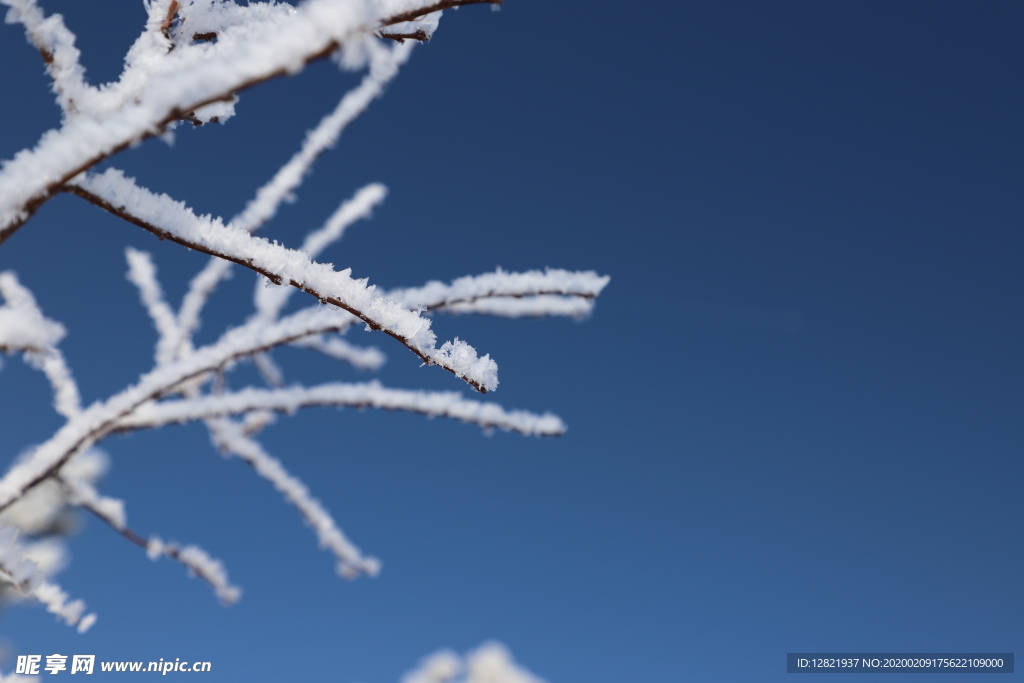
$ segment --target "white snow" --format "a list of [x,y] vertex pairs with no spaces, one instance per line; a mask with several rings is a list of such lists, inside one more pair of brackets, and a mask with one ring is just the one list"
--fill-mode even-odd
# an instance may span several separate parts
[[39,601],[52,613],[63,619],[68,625],[77,625],[79,632],[84,632],[95,622],[95,615],[84,615],[85,603],[80,600],[69,601],[69,596],[56,584],[46,580],[35,563],[25,558],[22,550],[17,543],[18,529],[11,527],[0,529],[0,580],[13,585],[22,593]]
[[238,601],[242,592],[240,588],[230,583],[226,569],[221,561],[211,557],[206,551],[195,545],[180,546],[176,543],[166,543],[158,535],[153,535],[148,539],[146,551],[149,559],[155,561],[161,557],[167,557],[178,562],[187,568],[191,576],[200,578],[209,584],[223,604],[229,605]]
[[609,276],[600,276],[592,271],[568,271],[560,269],[548,269],[544,271],[506,272],[499,268],[495,272],[459,278],[448,284],[432,281],[420,287],[391,290],[387,295],[412,309],[426,309],[448,307],[457,304],[468,304],[484,299],[499,297],[513,297],[517,298],[550,295],[572,296],[588,299],[597,297],[610,280]]
[[269,481],[300,513],[306,522],[316,533],[321,547],[328,549],[337,558],[337,572],[345,578],[354,578],[362,573],[373,577],[380,571],[380,562],[375,558],[365,556],[343,533],[327,510],[310,493],[307,487],[297,478],[286,470],[281,462],[264,451],[259,443],[245,435],[240,426],[226,419],[215,419],[207,422],[215,445],[225,452],[243,459],[261,476]]
[[[342,203],[321,228],[309,234],[304,241],[300,250],[313,260],[322,253],[325,248],[341,238],[347,228],[356,221],[368,217],[374,208],[382,202],[386,195],[386,188],[378,183],[373,183],[362,188],[350,199]],[[255,293],[255,302],[258,315],[269,320],[275,319],[280,313],[295,290],[291,287],[267,287],[267,281],[257,282]]]
[[[343,96],[334,110],[322,119],[314,129],[308,132],[299,151],[263,185],[241,213],[230,222],[247,232],[255,232],[276,214],[282,202],[291,197],[320,155],[335,144],[345,128],[366,109],[372,100],[381,95],[387,82],[397,74],[399,68],[408,58],[412,46],[398,46],[390,50],[376,49],[371,54],[371,64],[376,66],[363,79],[360,85]],[[179,320],[182,335],[187,338],[197,329],[202,308],[214,289],[230,270],[232,264],[222,259],[212,258],[200,273],[193,278],[182,304]],[[353,222],[370,211],[373,205],[383,199],[383,186],[369,186],[358,193],[350,208],[341,207],[339,222],[351,216],[349,222]],[[348,224],[333,229],[337,238]]]
[[[35,487],[11,505],[0,514],[0,525],[13,525],[28,534],[42,534],[59,523],[69,504],[68,495],[64,488],[54,480],[48,480]],[[87,484],[91,484],[100,478],[106,470],[108,463],[108,456],[100,450],[93,448],[80,453],[68,461],[61,470],[61,475],[76,479]],[[16,465],[32,455],[33,449],[27,449],[16,462]]]
[[179,330],[177,317],[166,301],[161,287],[156,277],[156,270],[149,253],[137,250],[130,247],[125,250],[129,268],[127,278],[138,288],[141,300],[159,335],[159,339],[156,348],[156,361],[159,366],[172,360]]
[[21,285],[13,271],[0,272],[0,292],[6,300],[6,305],[0,307],[0,350],[13,351],[23,351],[25,359],[32,367],[41,371],[48,378],[54,395],[54,406],[59,414],[69,418],[80,412],[80,397],[77,385],[63,355],[57,347],[57,343],[64,337],[65,331],[63,326],[45,317],[28,289]]
[[226,570],[222,562],[211,557],[200,547],[193,545],[187,545],[177,551],[177,559],[192,571],[196,575],[201,576],[213,586],[218,597],[226,604],[233,604],[241,597],[241,589],[231,584]]
[[461,657],[449,650],[442,650],[422,660],[417,669],[409,672],[402,677],[401,683],[545,683],[543,679],[537,677],[516,663],[508,649],[500,643],[491,641]]
[[111,526],[118,530],[125,529],[127,521],[124,501],[102,495],[87,481],[63,473],[60,478],[66,485],[69,492],[69,499],[71,503],[91,510]]
[[54,348],[67,332],[62,325],[43,316],[30,292],[20,284],[15,274],[11,271],[0,272],[0,293],[6,301],[5,305],[0,306],[0,350],[15,351],[43,351]]
[[188,399],[170,400],[140,406],[130,417],[123,418],[117,423],[120,429],[154,428],[173,423],[181,423],[254,411],[271,410],[290,413],[307,406],[371,407],[381,409],[409,411],[432,417],[448,417],[490,429],[495,428],[536,436],[559,436],[567,430],[561,419],[550,413],[539,415],[524,411],[508,411],[497,404],[468,399],[455,392],[433,392],[392,389],[374,381],[360,384],[339,383],[271,389],[248,388],[239,391]]
[[221,367],[239,358],[309,335],[344,329],[351,324],[351,315],[313,308],[303,310],[269,326],[251,324],[230,330],[216,343],[201,349],[191,356],[156,368],[142,377],[139,382],[101,403],[94,404],[71,419],[47,441],[14,465],[0,481],[0,511],[22,495],[30,483],[55,472],[78,450],[107,435],[117,427],[117,421],[148,401],[187,380]]
[[577,319],[584,318],[593,312],[594,300],[581,297],[538,295],[526,297],[498,297],[484,298],[468,302],[456,302],[440,304],[434,310],[447,313],[489,315],[510,318],[533,317],[565,317]]
[[32,44],[50,57],[47,67],[53,81],[53,88],[58,97],[58,102],[66,116],[75,114],[79,107],[85,107],[98,94],[96,90],[85,83],[84,70],[80,64],[80,52],[75,46],[75,37],[64,24],[61,15],[57,14],[46,17],[34,0],[0,0],[0,4],[5,4],[9,6],[4,23],[20,23],[25,26],[26,36]]
[[0,531],[0,573],[0,577],[17,586],[26,588],[30,590],[41,581],[41,574],[37,565],[26,559],[17,543],[19,531],[17,527],[2,527]]
[[[428,363],[444,367],[485,393],[498,387],[497,363],[457,337],[439,345],[428,316],[435,311],[509,316],[588,316],[608,277],[554,269],[516,273],[497,271],[382,294],[364,278],[315,260],[355,222],[369,216],[387,194],[379,182],[362,187],[294,250],[252,235],[293,196],[319,155],[336,144],[342,132],[379,95],[409,57],[415,40],[399,44],[373,37],[377,33],[433,35],[442,12],[421,13],[437,4],[420,0],[306,0],[298,4],[223,0],[146,0],[146,27],[128,51],[119,81],[99,86],[87,84],[74,37],[57,14],[46,16],[34,0],[0,0],[8,9],[6,22],[23,24],[28,41],[43,53],[63,117],[61,128],[43,133],[37,145],[0,164],[0,243],[42,203],[61,190],[76,192],[169,239],[215,255],[192,281],[177,311],[166,298],[149,253],[127,249],[128,275],[158,333],[153,369],[123,390],[82,410],[79,388],[58,345],[67,333],[62,325],[45,317],[33,296],[11,272],[0,273],[0,351],[19,352],[50,381],[56,410],[67,420],[46,442],[25,451],[0,481],[0,520],[27,533],[50,534],[68,523],[69,505],[89,510],[134,543],[145,543],[148,556],[174,559],[211,585],[224,603],[237,601],[241,591],[230,583],[224,565],[197,546],[168,543],[153,535],[146,544],[127,524],[124,501],[101,494],[95,484],[108,462],[93,446],[115,432],[202,420],[219,450],[244,460],[284,495],[335,558],[341,576],[376,575],[381,563],[358,550],[311,492],[253,437],[282,414],[313,405],[401,410],[530,435],[555,437],[566,430],[558,416],[506,409],[454,393],[392,389],[375,382],[284,387],[284,373],[269,352],[286,344],[307,348],[366,370],[378,370],[386,358],[379,349],[355,346],[340,336],[359,320],[396,338]],[[181,120],[224,121],[234,114],[239,91],[268,78],[294,72],[328,52],[345,69],[367,69],[367,74],[305,138],[301,146],[232,221],[195,213],[183,203],[144,188],[115,168],[96,175],[89,169],[112,154],[154,135],[170,139]],[[67,557],[61,543],[48,540],[18,547],[14,531],[0,531],[0,580],[16,584],[64,620],[86,631],[97,618],[49,579]],[[193,338],[206,302],[235,261],[284,285],[257,286],[252,317],[198,349]],[[445,651],[429,659],[405,683],[455,681],[462,683],[538,683],[498,644],[489,644],[463,657]],[[226,375],[236,363],[251,358],[270,388],[229,390]],[[280,317],[296,288],[317,297],[317,305]]]
[[425,361],[446,368],[483,392],[497,389],[497,364],[487,355],[479,357],[471,345],[457,339],[437,348],[430,321],[397,302],[378,295],[365,279],[352,279],[351,268],[336,272],[331,265],[313,262],[302,253],[253,236],[247,231],[208,216],[197,216],[181,202],[177,202],[164,194],[158,195],[142,188],[115,168],[98,175],[83,174],[74,183],[116,207],[131,207],[132,215],[149,224],[158,226],[167,233],[186,243],[246,264],[345,309],[393,336],[422,356]]
[[[60,129],[46,132],[34,148],[19,153],[0,167],[0,232],[26,217],[28,203],[46,198],[55,186],[125,145],[161,131],[162,126],[176,116],[231,95],[248,84],[281,73],[293,73],[303,68],[307,60],[345,42],[366,40],[366,28],[374,23],[371,5],[357,0],[308,0],[290,13],[279,13],[276,21],[254,21],[228,27],[218,34],[217,43],[183,46],[168,53],[168,44],[152,16],[147,30],[129,51],[124,72],[117,83],[88,98],[89,110],[65,121]],[[33,4],[23,1],[20,16],[27,17]],[[41,25],[35,16],[24,19],[30,25]]]

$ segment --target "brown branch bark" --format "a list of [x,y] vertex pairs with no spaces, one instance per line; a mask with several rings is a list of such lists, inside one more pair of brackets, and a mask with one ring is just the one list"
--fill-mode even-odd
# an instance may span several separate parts
[[[149,138],[163,133],[169,124],[182,118],[186,112],[192,112],[208,104],[233,98],[240,92],[273,79],[292,74],[286,69],[282,69],[248,80],[236,86],[229,92],[222,93],[174,109],[163,119],[154,124],[153,130],[142,135],[125,141],[107,152],[90,159],[47,186],[41,194],[27,201],[23,208],[25,214],[23,218],[0,228],[0,246],[28,221],[40,207],[62,190],[64,185],[78,174],[89,169],[129,147]],[[503,0],[441,0],[430,5],[383,19],[379,24],[379,28],[411,20],[432,12],[454,7],[473,4],[501,4]],[[337,41],[331,41],[325,48],[306,57],[303,61],[304,66],[327,57],[341,46]]]
[[[14,221],[0,230],[0,246],[31,218],[40,207],[63,190],[63,186],[72,178],[98,164],[132,145],[137,141],[133,139],[119,145],[110,151],[87,161],[64,176],[59,180],[52,183],[38,196],[29,200],[24,206],[25,215],[22,219]],[[180,116],[180,112],[176,110],[170,120],[174,120]],[[143,139],[150,137],[154,134],[152,133],[143,136]]]
[[43,44],[39,42],[36,36],[32,35],[31,31],[26,31],[27,36],[31,44],[36,47],[43,61],[47,71],[56,88],[61,88],[52,71],[52,66],[55,58],[53,53]]
[[116,430],[116,425],[140,406],[148,402],[179,391],[183,384],[203,375],[217,370],[243,358],[294,342],[311,334],[318,334],[343,331],[351,324],[345,320],[343,324],[327,324],[312,330],[307,330],[284,336],[271,336],[269,340],[257,346],[250,346],[223,356],[214,358],[207,364],[171,377],[162,385],[153,388],[146,393],[137,397],[128,405],[111,417],[94,426],[71,443],[54,463],[40,474],[25,483],[11,499],[0,505],[0,513],[19,500],[37,485],[50,478],[57,476],[61,468],[74,456],[91,445],[107,437]]
[[195,128],[203,125],[203,122],[197,118],[194,111],[189,111],[182,115],[179,120],[181,120],[192,124]]
[[[63,190],[66,183],[79,174],[93,167],[127,148],[144,140],[162,134],[170,123],[182,119],[186,114],[209,104],[234,98],[237,93],[278,77],[288,75],[289,71],[283,69],[242,83],[230,92],[215,95],[185,107],[176,107],[163,119],[154,124],[154,129],[138,137],[123,142],[107,152],[88,160],[48,186],[41,194],[27,202],[24,207],[24,217],[0,229],[0,246],[33,216],[40,207]],[[325,58],[335,51],[340,45],[333,40],[326,48],[306,58],[304,64]]]
[[[60,189],[74,194],[123,219],[154,234],[161,239],[166,239],[196,251],[220,258],[243,266],[266,277],[276,284],[288,284],[315,297],[319,301],[331,304],[350,313],[361,320],[373,330],[382,331],[398,341],[414,353],[427,365],[437,364],[412,345],[408,339],[390,330],[384,328],[378,323],[359,310],[334,297],[329,296],[294,280],[284,278],[261,267],[248,260],[217,252],[202,245],[183,238],[134,216],[123,207],[115,207],[102,198],[74,184],[67,184]],[[487,389],[480,383],[459,374],[450,368],[439,366],[460,378],[481,393],[487,393]]]
[[491,292],[471,297],[467,297],[459,299],[451,299],[439,303],[426,306],[423,310],[430,311],[442,310],[447,307],[454,305],[473,303],[484,299],[501,298],[511,298],[518,299],[537,296],[558,296],[575,297],[585,299],[593,299],[597,297],[593,294],[589,293],[580,293],[550,290],[539,290],[532,292],[513,294]]
[[[307,331],[294,335],[280,338],[271,343],[256,347],[248,348],[241,352],[224,357],[214,366],[201,368],[175,378],[173,382],[159,388],[142,397],[109,419],[97,425],[72,443],[58,460],[43,472],[26,483],[16,495],[0,506],[1,513],[40,483],[57,475],[60,469],[75,455],[92,444],[104,439],[116,430],[116,424],[144,403],[175,392],[183,383],[253,354],[267,351],[278,346],[285,345],[309,335]],[[335,330],[326,328],[318,332],[330,332]]]
[[386,33],[382,32],[378,34],[382,38],[393,40],[399,43],[403,43],[407,39],[423,42],[429,42],[429,36],[422,29],[412,33]]
[[[128,541],[148,552],[149,548],[149,541],[127,526],[119,527],[113,524],[110,519],[87,503],[81,503],[76,506],[87,510]],[[218,587],[215,581],[199,568],[184,561],[181,556],[178,547],[174,545],[165,545],[161,554],[177,562],[204,581],[216,591]],[[71,490],[64,480],[60,475],[54,475],[54,480],[58,482],[66,492]]]
[[160,27],[161,31],[166,38],[170,40],[170,30],[178,13],[179,5],[178,0],[172,0],[168,8],[167,14]]

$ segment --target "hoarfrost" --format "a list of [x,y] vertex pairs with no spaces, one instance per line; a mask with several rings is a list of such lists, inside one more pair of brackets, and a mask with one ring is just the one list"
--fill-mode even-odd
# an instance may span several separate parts
[[[239,598],[222,563],[197,546],[165,542],[157,535],[143,536],[128,527],[124,501],[101,493],[97,485],[108,460],[94,445],[116,433],[183,422],[202,421],[217,449],[246,462],[293,506],[333,557],[341,576],[376,575],[381,565],[347,538],[327,508],[255,438],[281,414],[313,405],[401,410],[536,436],[558,436],[566,430],[558,416],[510,409],[453,393],[387,388],[377,382],[286,386],[286,370],[270,354],[281,345],[295,345],[372,372],[386,361],[380,349],[353,345],[342,337],[357,321],[394,337],[427,364],[446,368],[483,393],[498,387],[497,362],[457,337],[439,345],[429,316],[436,312],[509,316],[586,316],[609,279],[595,273],[558,270],[487,273],[386,292],[345,269],[316,261],[355,222],[369,217],[387,195],[383,184],[369,183],[344,202],[295,249],[254,236],[296,192],[320,155],[335,145],[346,127],[380,95],[412,53],[414,42],[432,37],[442,14],[437,8],[469,4],[478,0],[307,0],[299,4],[221,0],[147,0],[147,25],[127,53],[119,80],[99,87],[87,83],[73,34],[57,14],[47,16],[34,0],[0,0],[8,8],[6,22],[21,24],[28,40],[43,56],[62,115],[61,127],[43,133],[36,144],[0,164],[0,244],[21,227],[43,203],[59,193],[70,193],[155,234],[213,257],[191,282],[179,306],[167,300],[153,259],[147,252],[127,248],[128,275],[157,331],[153,368],[125,389],[83,408],[77,383],[59,346],[66,328],[45,316],[31,292],[10,272],[0,273],[0,351],[19,354],[51,384],[54,408],[66,421],[49,439],[20,456],[0,481],[0,522],[20,528],[0,531],[0,579],[7,593],[20,592],[84,632],[97,618],[50,580],[68,556],[58,539],[70,533],[72,508],[87,510],[151,557],[175,560],[209,584],[224,604]],[[297,72],[309,62],[329,55],[345,69],[365,69],[365,75],[305,137],[297,151],[231,220],[196,213],[183,202],[145,188],[114,167],[97,174],[96,166],[121,150],[154,136],[170,140],[177,125],[223,122],[235,114],[240,93],[268,79]],[[459,680],[463,683],[534,683],[539,680],[516,666],[502,646],[489,644],[461,658],[447,651],[427,660],[405,683]],[[256,287],[252,317],[207,345],[193,340],[205,305],[235,263],[282,287]],[[228,376],[234,365],[249,359],[256,365],[269,388],[231,389]],[[296,289],[314,296],[317,304],[283,314]]]

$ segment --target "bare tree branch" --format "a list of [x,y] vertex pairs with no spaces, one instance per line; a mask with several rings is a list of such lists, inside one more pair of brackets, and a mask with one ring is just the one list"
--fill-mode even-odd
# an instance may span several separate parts
[[[233,99],[238,93],[275,78],[296,73],[296,63],[303,65],[328,57],[341,46],[343,40],[369,35],[365,27],[340,25],[334,29],[319,19],[327,3],[310,1],[301,6],[291,24],[279,26],[264,37],[266,45],[258,50],[223,54],[224,63],[231,65],[220,82],[197,79],[196,70],[208,70],[208,60],[187,55],[178,60],[168,59],[162,70],[147,84],[148,92],[162,91],[160,101],[172,103],[148,116],[139,116],[140,105],[125,99],[125,108],[102,121],[68,122],[59,130],[45,134],[34,149],[23,151],[0,170],[0,182],[9,174],[32,175],[36,180],[6,195],[0,191],[0,245],[17,231],[44,203],[57,194],[62,186],[76,176],[129,146],[165,131],[168,125],[209,104]],[[446,8],[479,3],[500,4],[500,0],[443,0],[382,19],[377,23],[377,29],[403,22]],[[66,160],[54,150],[67,147],[67,137],[91,141],[75,150],[76,161]],[[313,27],[317,32],[304,43],[300,53],[285,48],[291,35],[305,35]],[[168,18],[172,18],[176,0],[170,6],[161,30],[169,27]],[[254,60],[252,54],[268,55],[270,59]],[[147,99],[135,92],[136,103]],[[83,134],[83,127],[93,130],[94,134]],[[182,94],[175,99],[178,88]]]
[[45,580],[37,565],[26,558],[16,542],[18,532],[16,528],[0,529],[0,580],[14,587],[23,594],[40,602],[52,613],[63,619],[68,624],[78,627],[79,633],[89,629],[96,619],[96,614],[85,614],[86,606],[82,600],[69,601],[69,596],[56,584]]
[[[107,512],[90,500],[78,498],[75,503],[79,507],[91,513],[128,541],[144,550],[154,559],[161,555],[180,563],[192,574],[206,582],[214,591],[224,604],[232,604],[240,598],[241,590],[227,582],[225,572],[216,570],[220,563],[197,561],[199,555],[194,552],[188,552],[176,544],[166,544],[158,540],[146,539],[122,522],[110,516]],[[68,480],[58,474],[53,477],[70,493],[74,493],[81,483],[69,484]],[[186,548],[195,548],[195,546],[186,546]]]
[[75,37],[66,26],[60,14],[45,16],[34,0],[5,0],[3,4],[9,5],[7,23],[22,23],[29,42],[38,50],[52,80],[58,103],[66,115],[77,114],[77,101],[88,99],[98,91],[84,81],[84,70],[80,63],[80,53],[74,45]]
[[[12,273],[0,273],[0,351],[18,351],[45,373],[54,389],[56,409],[68,419],[47,441],[22,455],[0,480],[0,513],[19,502],[4,517],[35,536],[59,535],[70,505],[89,511],[153,558],[168,556],[208,583],[226,604],[239,598],[221,563],[199,548],[143,537],[127,525],[123,501],[101,495],[93,484],[103,471],[102,454],[85,452],[114,433],[202,420],[218,450],[243,460],[284,495],[335,557],[340,575],[377,574],[380,562],[362,554],[308,489],[253,437],[277,417],[310,405],[397,410],[538,436],[561,436],[566,427],[556,415],[510,410],[453,393],[390,389],[376,383],[330,383],[309,387],[282,387],[284,374],[268,353],[284,344],[302,346],[374,371],[385,361],[379,349],[357,347],[338,337],[359,321],[396,339],[427,364],[438,365],[485,393],[498,387],[497,363],[457,338],[438,347],[430,312],[581,316],[587,314],[608,278],[559,270],[490,273],[378,295],[375,287],[315,259],[355,221],[367,217],[387,193],[378,182],[363,187],[295,250],[252,236],[299,186],[319,155],[334,145],[343,129],[375,99],[409,56],[413,42],[430,40],[443,9],[502,0],[305,0],[300,3],[184,3],[177,0],[148,0],[146,27],[128,51],[120,80],[97,89],[86,84],[74,38],[58,15],[45,16],[35,0],[0,0],[42,55],[64,114],[61,128],[44,133],[35,146],[0,164],[0,244],[17,231],[44,203],[61,191],[73,194],[159,237],[213,257],[193,280],[178,310],[167,302],[149,254],[128,249],[129,275],[158,331],[154,367],[123,390],[82,410],[76,384],[57,346],[65,328],[46,317]],[[292,75],[311,62],[336,53],[343,69],[367,69],[367,74],[306,137],[301,147],[231,222],[196,214],[184,204],[141,187],[114,168],[94,176],[89,169],[129,146],[188,122],[195,126],[230,118],[239,92],[279,76]],[[206,301],[234,262],[283,287],[257,287],[252,317],[198,349],[193,337]],[[27,577],[13,535],[0,531],[0,579],[28,592],[82,631],[96,618],[36,572]],[[229,391],[227,373],[242,360],[252,360],[271,388]],[[295,289],[314,296],[319,304],[284,317],[280,316]]]
[[380,562],[375,558],[365,556],[344,534],[331,515],[300,480],[289,472],[280,461],[267,453],[259,443],[246,434],[243,426],[221,417],[205,420],[213,442],[222,451],[238,457],[248,464],[262,477],[274,485],[287,501],[296,508],[304,520],[317,534],[321,547],[328,549],[337,558],[337,572],[345,578],[355,578],[361,574],[374,576],[380,571]]
[[[153,218],[138,215],[100,195],[98,185],[87,177],[66,186],[68,191],[156,235],[195,250],[240,264],[266,277],[276,284],[288,284],[352,314],[372,329],[382,331],[399,341],[429,365],[436,365],[453,373],[482,393],[497,387],[497,366],[487,355],[480,359],[471,347],[459,340],[436,349],[428,321],[384,297],[369,298],[366,284],[359,285],[346,273],[339,273],[310,262],[302,254],[254,237],[241,230],[221,233],[225,226],[211,223],[212,230],[191,212],[164,196],[156,196],[111,169],[101,178],[116,185],[118,192],[144,196],[152,206],[148,212]],[[349,297],[360,296],[366,307],[354,305]],[[330,290],[321,287],[330,280],[336,284]],[[164,227],[155,224],[155,220],[166,220]],[[317,269],[320,274],[310,275],[311,269]],[[166,215],[172,212],[178,214],[171,219]],[[296,268],[286,266],[294,260]],[[419,336],[415,339],[403,329]],[[256,256],[262,251],[267,257]]]
[[215,344],[201,349],[189,357],[155,369],[141,378],[139,382],[101,403],[94,404],[70,420],[47,441],[38,447],[29,458],[14,465],[0,482],[0,511],[4,510],[41,482],[56,474],[71,457],[114,431],[118,422],[147,402],[178,391],[183,383],[240,359],[310,335],[346,329],[351,323],[350,316],[336,312],[306,309],[270,326],[252,324],[231,330]]
[[467,399],[455,392],[433,392],[402,390],[385,387],[376,382],[358,384],[331,383],[307,387],[303,386],[269,389],[250,388],[234,392],[144,405],[118,421],[114,429],[120,431],[161,427],[166,425],[258,411],[273,411],[291,413],[301,408],[313,406],[332,406],[356,408],[374,408],[416,413],[431,417],[444,417],[477,425],[485,429],[501,429],[531,436],[562,436],[566,427],[558,417],[549,413],[540,415],[524,411],[507,411],[499,405]]
[[[371,57],[372,68],[358,86],[345,94],[332,112],[322,118],[316,127],[308,132],[300,149],[258,190],[253,198],[231,222],[244,230],[255,232],[275,215],[282,201],[296,190],[321,154],[334,145],[345,128],[364,111],[371,101],[382,93],[384,87],[397,73],[399,68],[409,57],[409,49],[396,49],[383,52],[375,49]],[[179,319],[182,337],[177,350],[182,353],[195,329],[202,309],[210,295],[229,270],[230,265],[219,259],[212,259],[191,282],[182,303]],[[372,185],[360,191],[354,201],[368,193],[383,195],[383,186]],[[371,205],[376,203],[371,196]]]
[[[23,182],[0,193],[0,245],[4,242],[70,179],[133,144],[164,131],[169,124],[211,103],[233,99],[237,93],[269,80],[296,72],[296,61],[302,66],[332,54],[341,44],[342,38],[355,39],[367,32],[356,24],[327,25],[322,16],[331,16],[328,2],[306,2],[297,12],[294,19],[266,33],[262,38],[265,44],[262,50],[253,51],[249,45],[220,53],[225,68],[220,78],[210,79],[209,62],[205,55],[192,51],[187,54],[177,51],[170,55],[145,85],[147,96],[140,92],[122,93],[113,90],[109,96],[126,96],[122,107],[100,119],[66,121],[60,130],[47,132],[34,149],[24,151],[8,162],[0,172],[0,188],[8,176],[17,175]],[[72,154],[67,154],[72,137],[77,143]],[[305,37],[301,44],[288,42],[295,36]],[[158,105],[149,104],[150,100],[162,103]],[[205,78],[197,77],[205,70]]]
[[380,32],[378,35],[382,38],[393,40],[401,44],[407,39],[423,42],[427,42],[430,38],[426,32],[422,30],[418,30],[411,33],[394,33]]

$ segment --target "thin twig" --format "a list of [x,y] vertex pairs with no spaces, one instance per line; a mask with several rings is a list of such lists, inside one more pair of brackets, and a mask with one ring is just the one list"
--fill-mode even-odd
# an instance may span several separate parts
[[545,296],[559,296],[572,297],[590,300],[595,299],[596,295],[592,293],[580,293],[555,290],[539,290],[526,293],[507,293],[489,292],[475,296],[448,300],[427,306],[422,310],[431,311],[440,310],[454,305],[471,304],[485,299],[506,298],[518,299]]
[[192,124],[195,128],[203,125],[203,121],[197,118],[195,111],[190,111],[185,113],[180,116],[179,120],[185,121]]
[[382,38],[393,40],[399,43],[403,43],[407,39],[423,42],[428,42],[430,38],[424,30],[420,29],[412,33],[406,33],[402,34],[398,33],[388,33],[380,32],[379,35]]
[[[183,383],[241,359],[289,343],[313,333],[331,332],[331,324],[312,332],[307,330],[272,338],[261,344],[246,347],[239,351],[215,357],[215,362],[185,371],[171,378],[164,384],[133,398],[130,403],[120,410],[87,430],[73,441],[49,467],[23,484],[18,492],[0,505],[1,512],[20,499],[29,491],[44,481],[56,475],[65,464],[78,453],[115,431],[118,423],[145,403],[176,392]],[[71,420],[63,429],[67,429],[75,420]],[[124,392],[108,400],[113,400],[124,394]]]
[[172,0],[168,8],[167,14],[161,25],[160,29],[164,36],[169,40],[171,39],[170,30],[177,15],[179,7],[178,0]]
[[[22,208],[22,216],[0,228],[0,246],[35,214],[39,208],[62,190],[64,185],[74,177],[122,151],[147,139],[162,134],[171,123],[182,118],[186,112],[192,112],[215,102],[233,99],[238,93],[273,79],[295,74],[296,68],[282,68],[241,82],[229,91],[210,96],[181,107],[176,107],[162,119],[154,123],[151,130],[115,145],[108,151],[89,159],[46,186],[41,193],[26,201]],[[379,23],[380,28],[410,20],[440,10],[469,4],[501,4],[503,0],[442,0],[433,4],[386,18]],[[303,66],[327,57],[336,51],[341,46],[337,40],[332,40],[322,49],[301,59]],[[178,3],[174,0],[172,6]]]
[[363,312],[339,299],[317,290],[310,286],[272,272],[256,264],[250,259],[246,259],[215,251],[197,242],[193,242],[150,223],[128,212],[125,207],[115,207],[104,199],[73,183],[69,183],[61,188],[65,191],[74,194],[119,217],[152,233],[162,240],[166,239],[196,251],[236,263],[252,270],[267,278],[277,285],[288,284],[315,297],[321,302],[330,304],[348,312],[361,320],[371,329],[384,332],[398,341],[414,353],[427,365],[438,365],[466,382],[480,393],[487,393],[487,388],[481,383],[439,363],[414,346],[409,339],[396,332],[388,329]]
[[[207,583],[228,605],[234,600],[228,600],[222,594],[221,586],[217,580],[211,576],[200,566],[185,560],[182,556],[179,547],[173,544],[163,544],[161,548],[161,554],[179,563],[193,574]],[[125,526],[118,527],[105,515],[88,503],[78,503],[77,506],[86,510],[91,513],[128,541],[149,553],[150,549],[149,540],[143,537],[129,527]],[[68,491],[69,487],[59,474],[52,478]]]
[[476,425],[486,430],[497,429],[516,432],[528,436],[563,436],[566,427],[559,418],[550,414],[541,415],[517,410],[506,410],[498,404],[481,402],[465,398],[455,392],[426,392],[389,388],[373,382],[362,384],[330,383],[313,386],[265,389],[250,388],[225,394],[167,401],[143,406],[117,423],[112,431],[123,433],[143,429],[153,429],[176,423],[181,424],[203,419],[218,418],[258,411],[290,413],[302,408],[331,406],[359,409],[369,408],[418,414],[430,417],[442,417]]

